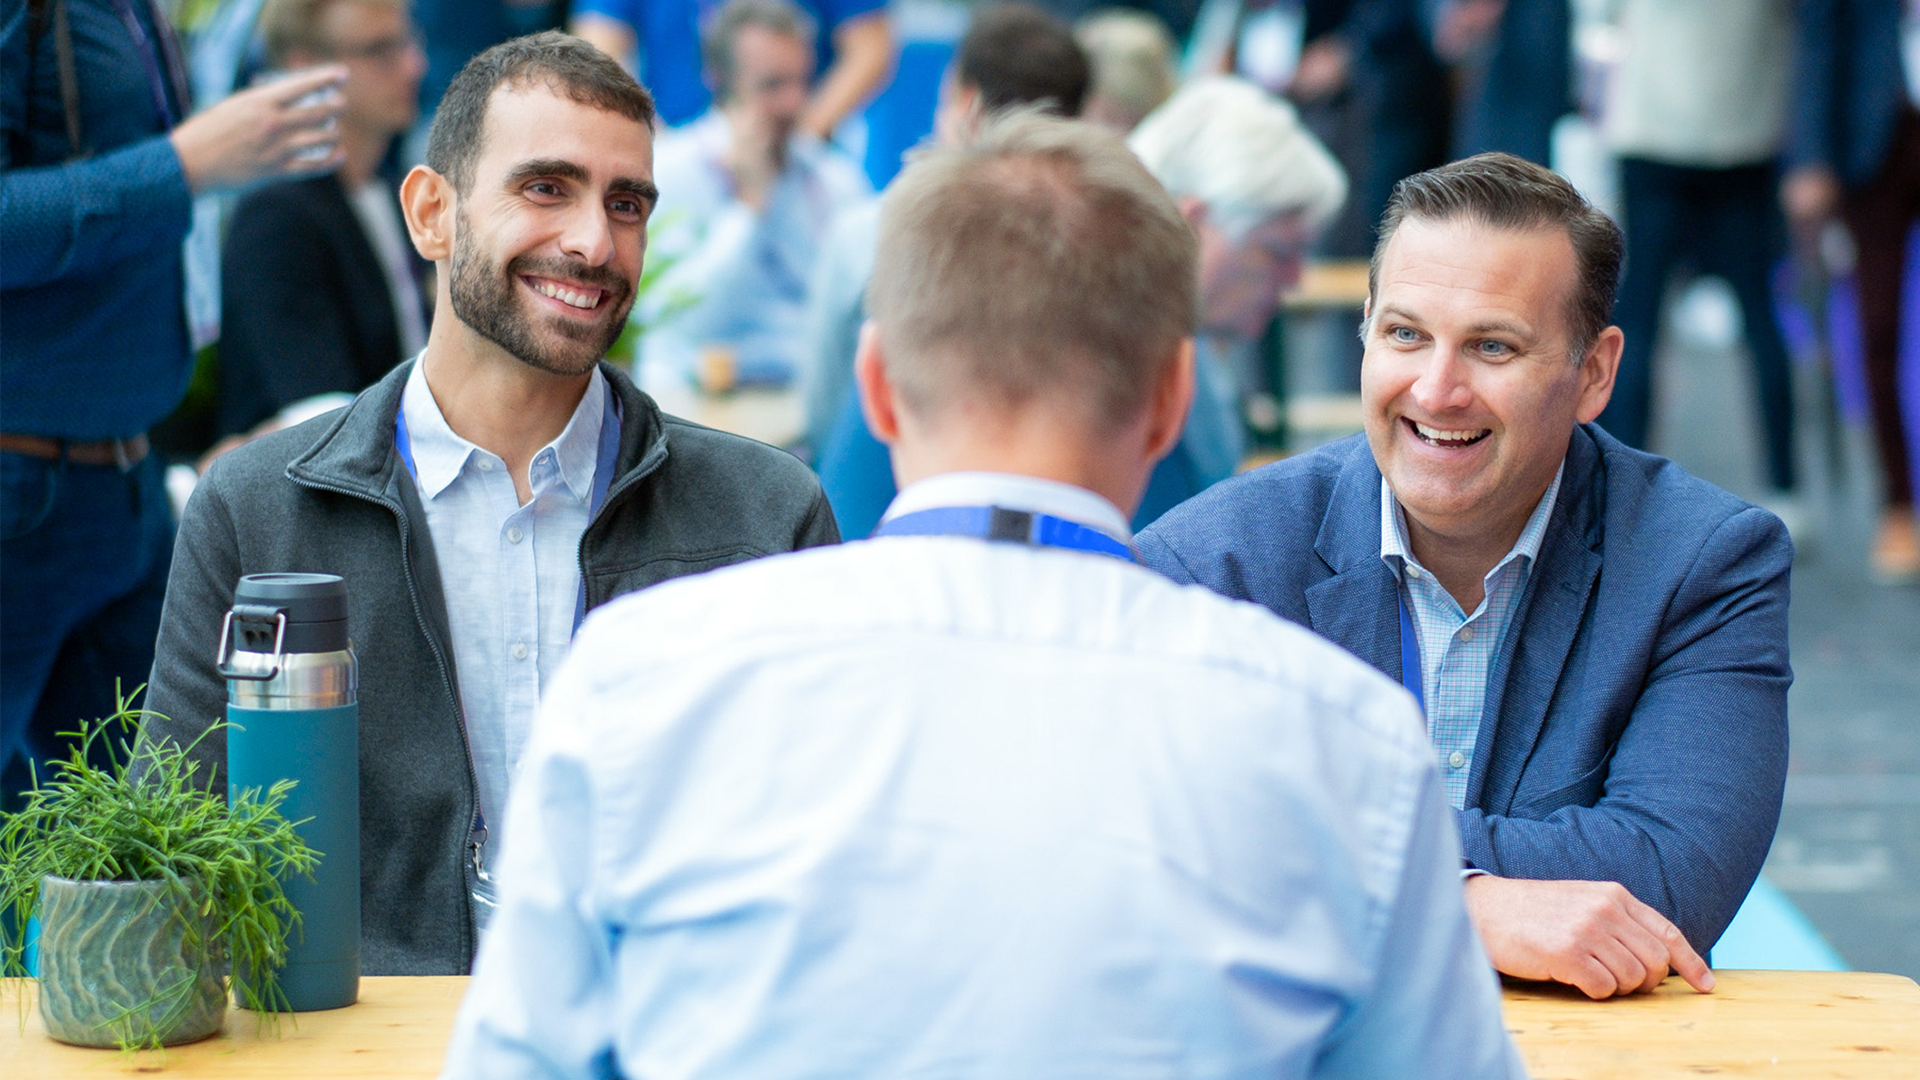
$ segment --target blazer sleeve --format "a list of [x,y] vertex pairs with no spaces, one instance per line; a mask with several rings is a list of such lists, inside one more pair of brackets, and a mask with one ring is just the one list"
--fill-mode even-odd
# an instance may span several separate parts
[[1787,159],[1792,166],[1824,165],[1839,169],[1835,131],[1840,72],[1839,35],[1836,19],[1838,0],[1796,0],[1794,7],[1795,24],[1794,67],[1791,94]]
[[[1565,805],[1537,820],[1470,809],[1457,812],[1465,855],[1471,865],[1507,877],[1617,881],[1675,923],[1700,952],[1711,947],[1731,920],[1761,869],[1778,823],[1787,766],[1788,619],[1791,544],[1777,518],[1751,506],[1728,517],[1705,541],[1668,604],[1641,691],[1609,758],[1600,761],[1601,797],[1592,805]],[[1527,804],[1550,806],[1556,792],[1525,796]]]

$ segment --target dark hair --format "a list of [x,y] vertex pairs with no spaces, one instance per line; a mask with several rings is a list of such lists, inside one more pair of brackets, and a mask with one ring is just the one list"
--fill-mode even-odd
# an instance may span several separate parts
[[1574,362],[1580,362],[1600,333],[1610,324],[1625,247],[1620,227],[1590,203],[1565,179],[1541,166],[1505,153],[1484,153],[1404,178],[1394,188],[1379,228],[1369,273],[1369,296],[1375,295],[1384,251],[1399,226],[1410,217],[1436,222],[1463,219],[1506,230],[1558,229],[1568,237],[1575,255],[1577,278],[1566,316],[1572,338]]
[[983,113],[1022,103],[1046,104],[1062,116],[1078,117],[1091,79],[1089,62],[1068,24],[1027,3],[1010,2],[994,4],[978,10],[958,47],[955,62],[959,83],[979,88]]
[[619,114],[653,128],[655,114],[652,96],[614,60],[581,39],[556,31],[547,31],[506,41],[477,55],[457,73],[442,98],[429,131],[426,164],[464,193],[471,183],[474,163],[479,153],[489,101],[495,90],[504,85],[543,85],[579,103]]
[[701,56],[715,99],[724,103],[729,99],[736,69],[734,50],[737,38],[745,28],[756,26],[776,34],[797,39],[812,50],[817,32],[817,24],[807,12],[788,0],[729,0],[712,18],[701,34]]

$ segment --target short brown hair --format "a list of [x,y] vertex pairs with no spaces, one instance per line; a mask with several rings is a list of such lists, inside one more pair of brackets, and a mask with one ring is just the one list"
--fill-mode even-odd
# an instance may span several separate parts
[[1610,323],[1623,261],[1624,243],[1620,228],[1563,178],[1541,166],[1505,153],[1483,153],[1405,178],[1395,186],[1379,227],[1370,267],[1369,296],[1375,296],[1384,251],[1399,226],[1410,217],[1437,222],[1461,219],[1511,231],[1558,230],[1567,235],[1575,255],[1577,280],[1566,313],[1575,363],[1581,362],[1597,337]]
[[908,409],[932,417],[948,401],[986,394],[1014,407],[1043,394],[1069,393],[1097,426],[1116,428],[1137,416],[1196,319],[1196,239],[1173,202],[1117,136],[1089,125],[1018,109],[985,124],[973,144],[918,154],[883,198],[878,248],[866,302],[885,344],[888,374]]
[[332,4],[352,2],[405,10],[410,6],[408,0],[266,0],[258,19],[258,25],[270,63],[277,67],[285,67],[292,53],[303,51],[319,56],[329,56],[335,44],[325,39],[319,30],[322,13]]
[[543,85],[579,103],[618,114],[653,128],[655,112],[651,95],[616,62],[594,46],[563,32],[547,31],[506,41],[477,55],[457,73],[442,98],[429,131],[425,164],[449,180],[457,192],[465,193],[471,184],[473,167],[479,153],[488,105],[495,90],[503,85]]

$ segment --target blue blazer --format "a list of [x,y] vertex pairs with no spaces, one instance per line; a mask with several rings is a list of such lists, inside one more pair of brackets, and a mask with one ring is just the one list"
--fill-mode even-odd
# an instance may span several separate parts
[[1902,0],[1798,0],[1793,109],[1789,156],[1794,165],[1823,164],[1832,167],[1849,189],[1870,182],[1887,157],[1899,118],[1908,101],[1900,52]]
[[[1571,436],[1560,494],[1512,624],[1492,667],[1463,810],[1455,813],[1468,863],[1504,877],[1617,881],[1674,922],[1702,953],[1719,938],[1760,871],[1777,825],[1787,765],[1788,607],[1791,544],[1779,519],[1587,424]],[[1397,680],[1402,675],[1396,581],[1380,555],[1381,475],[1363,437],[1357,436],[1221,483],[1166,515],[1136,541],[1146,563],[1176,579],[1257,603],[1328,638]]]

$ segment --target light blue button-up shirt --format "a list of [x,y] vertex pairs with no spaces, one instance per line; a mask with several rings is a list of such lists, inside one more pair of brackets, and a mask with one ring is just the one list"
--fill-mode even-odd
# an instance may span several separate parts
[[1412,555],[1403,511],[1383,477],[1381,489],[1381,557],[1395,573],[1418,640],[1428,733],[1437,753],[1448,801],[1455,810],[1463,808],[1493,660],[1498,654],[1543,539],[1564,473],[1564,461],[1511,549],[1483,578],[1484,598],[1470,616],[1425,567]]
[[565,430],[532,458],[529,475],[532,498],[522,506],[503,459],[457,435],[447,424],[427,384],[422,361],[416,360],[401,399],[418,486],[441,577],[462,710],[491,851],[497,847],[512,778],[532,730],[542,688],[555,674],[569,647],[580,586],[578,547],[587,522],[608,388],[597,367]]
[[[659,585],[595,609],[549,697],[512,802],[501,893],[449,1051],[444,1077],[746,1077],[1099,1078],[1500,1077],[1525,1075],[1501,1021],[1498,983],[1462,907],[1458,843],[1410,696],[1357,659],[1268,612],[1100,555],[959,537],[903,535],[779,556]],[[936,477],[903,490],[895,511],[983,504],[1061,515],[1124,537],[1124,517],[1095,494],[1036,479],[974,473]]]

